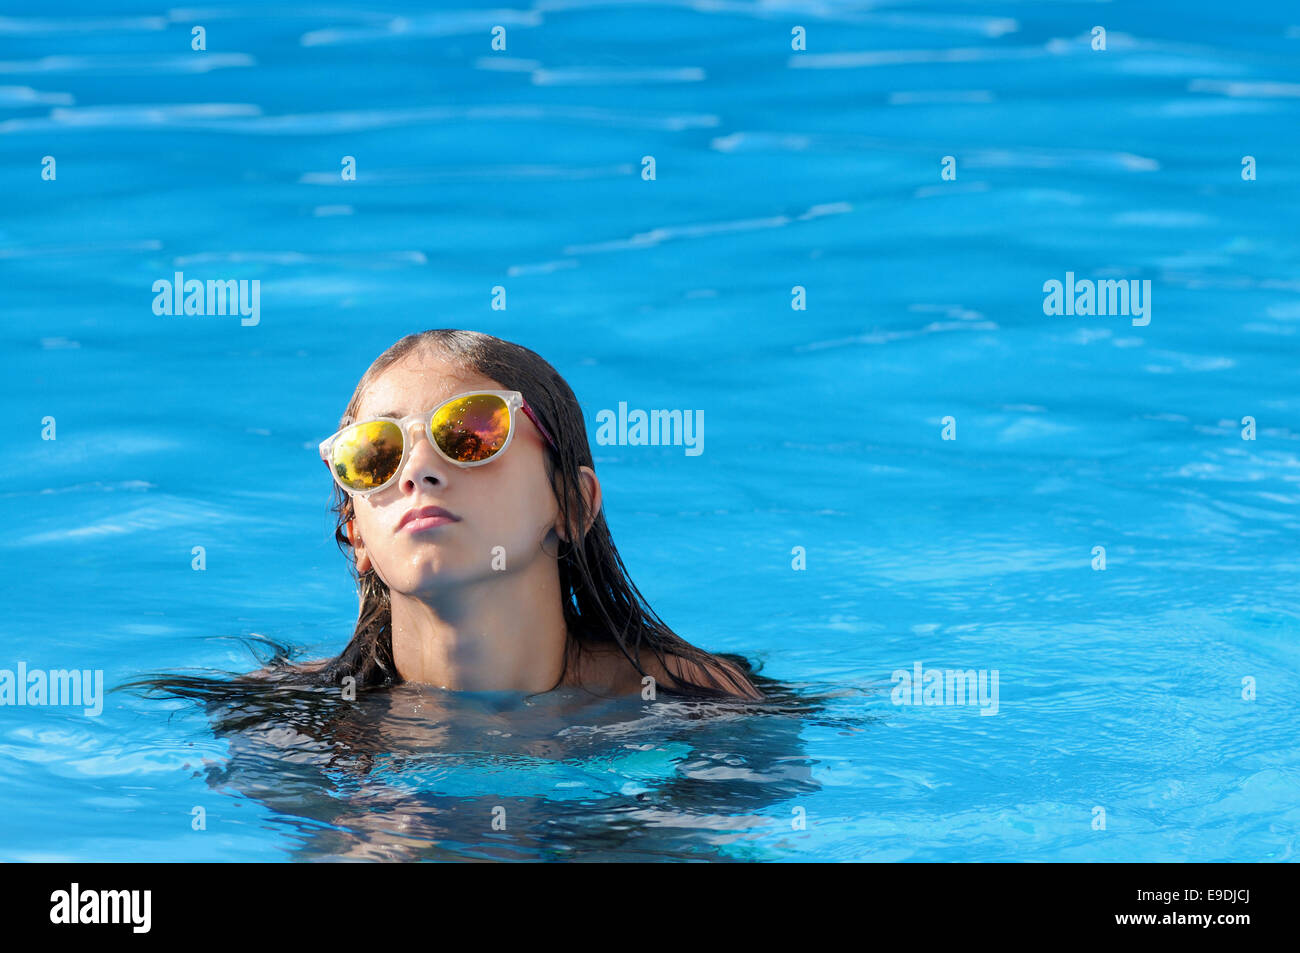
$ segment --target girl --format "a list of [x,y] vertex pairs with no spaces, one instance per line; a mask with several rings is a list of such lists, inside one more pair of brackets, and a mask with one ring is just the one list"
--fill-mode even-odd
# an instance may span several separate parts
[[551,365],[531,350],[487,334],[439,328],[404,337],[377,358],[360,379],[336,433],[321,443],[320,454],[335,479],[336,537],[358,582],[361,606],[352,639],[337,658],[300,669],[334,685],[351,675],[358,688],[413,682],[454,690],[544,692],[567,686],[616,697],[641,692],[649,675],[656,690],[685,697],[762,699],[744,659],[710,654],[684,641],[657,617],[628,578],[601,511],[601,496],[581,410],[572,390]]

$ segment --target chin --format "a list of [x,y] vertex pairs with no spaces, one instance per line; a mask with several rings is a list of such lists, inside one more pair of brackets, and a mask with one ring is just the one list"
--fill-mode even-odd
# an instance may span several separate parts
[[457,585],[475,581],[491,573],[482,567],[473,567],[465,565],[459,561],[454,562],[434,557],[412,560],[408,570],[408,577],[413,591],[435,591],[448,585]]

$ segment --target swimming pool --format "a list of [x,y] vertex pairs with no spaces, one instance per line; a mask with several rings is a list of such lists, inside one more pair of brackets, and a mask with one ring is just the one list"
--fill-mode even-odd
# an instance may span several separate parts
[[[608,520],[633,579],[667,623],[704,649],[745,654],[791,691],[760,714],[699,715],[688,706],[627,700],[572,710],[573,700],[402,688],[363,698],[359,733],[324,745],[281,720],[223,734],[193,704],[108,693],[101,714],[48,705],[0,707],[0,856],[7,860],[548,859],[835,860],[1295,860],[1300,762],[1296,728],[1300,278],[1296,271],[1300,15],[1283,4],[1134,3],[616,4],[568,0],[511,9],[336,8],[229,6],[148,14],[120,2],[0,20],[0,258],[4,321],[8,529],[0,544],[9,595],[1,668],[102,670],[106,688],[154,671],[252,669],[269,639],[311,658],[338,652],[350,634],[357,600],[330,532],[329,485],[314,455],[369,361],[400,335],[430,327],[473,327],[532,347],[564,373],[583,403],[593,443],[601,410],[675,408],[703,415],[701,453],[684,446],[594,446]],[[257,317],[155,313],[154,283],[185,279],[260,282]],[[1150,280],[1145,313],[1045,314],[1045,283]],[[949,670],[983,677],[986,695],[954,699]],[[306,698],[301,718],[328,719],[328,705]],[[506,26],[507,49],[489,48],[494,25]]]

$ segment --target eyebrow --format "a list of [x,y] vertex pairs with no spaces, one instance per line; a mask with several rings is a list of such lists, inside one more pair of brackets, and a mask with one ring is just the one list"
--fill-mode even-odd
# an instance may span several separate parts
[[374,413],[364,416],[359,415],[355,417],[354,422],[359,423],[373,420],[381,418],[392,418],[398,420],[404,419],[408,415],[397,411],[388,411],[380,413]]

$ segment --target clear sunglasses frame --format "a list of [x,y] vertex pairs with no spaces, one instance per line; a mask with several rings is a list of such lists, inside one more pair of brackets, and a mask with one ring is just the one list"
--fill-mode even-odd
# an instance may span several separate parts
[[[413,442],[407,432],[411,422],[424,419],[424,435],[438,455],[452,465],[468,469],[491,463],[507,451],[517,430],[517,412],[521,410],[532,422],[550,446],[558,452],[558,446],[519,391],[475,390],[458,394],[448,398],[430,410],[409,415],[405,418],[377,417],[348,424],[319,444],[320,458],[329,470],[334,481],[344,492],[356,496],[364,496],[381,491],[391,485],[402,472],[411,452]],[[460,461],[449,456],[438,444],[433,435],[432,424],[435,415],[445,406],[461,399],[484,395],[497,396],[505,402],[509,413],[509,430],[501,449],[486,459],[479,461]],[[339,477],[331,460],[332,448],[343,436],[356,427],[383,421],[391,422],[397,425],[402,439],[402,457],[392,476],[382,484],[365,490],[359,490],[346,486]]]

